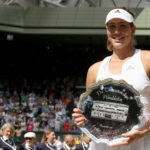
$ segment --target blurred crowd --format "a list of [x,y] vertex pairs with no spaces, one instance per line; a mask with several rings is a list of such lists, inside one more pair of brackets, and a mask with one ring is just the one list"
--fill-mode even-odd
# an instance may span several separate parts
[[22,131],[43,131],[49,128],[51,128],[58,132],[67,132],[69,131],[74,132],[78,132],[79,130],[72,119],[71,113],[74,107],[76,107],[77,102],[78,102],[81,91],[80,89],[76,88],[77,86],[84,85],[84,81],[81,77],[75,78],[66,77],[62,79],[61,78],[57,78],[51,81],[49,80],[40,80],[34,81],[25,79],[22,81],[15,82],[5,81],[0,81],[0,127],[5,123],[10,123],[14,126],[16,131],[16,135],[20,135]]
[[43,134],[41,139],[39,141],[37,136],[35,132],[30,132],[32,131],[27,132],[24,134],[24,138],[22,142],[18,144],[15,142],[13,137],[15,133],[15,129],[12,124],[8,123],[5,123],[1,128],[0,147],[0,149],[7,150],[90,150],[90,147],[91,139],[84,134],[83,133],[80,137],[79,135],[78,138],[71,134],[66,134],[62,140],[59,136],[57,137],[56,138],[55,130],[50,128],[49,129],[45,129],[42,133]]

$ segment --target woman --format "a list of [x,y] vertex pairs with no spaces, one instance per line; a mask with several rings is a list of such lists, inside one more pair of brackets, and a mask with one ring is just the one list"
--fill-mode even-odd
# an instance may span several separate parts
[[56,136],[54,130],[52,129],[47,129],[49,130],[45,130],[43,135],[41,143],[42,143],[39,147],[43,150],[57,150],[56,144],[55,139],[56,141]]
[[7,150],[16,150],[17,149],[14,141],[13,140],[13,136],[15,132],[15,130],[13,126],[9,123],[5,123],[2,127],[1,129],[2,133],[2,136],[0,138],[0,149]]
[[[114,149],[121,150],[148,150],[150,146],[149,139],[150,141],[150,136],[147,134],[150,130],[149,119],[150,121],[150,99],[149,101],[150,93],[150,64],[149,66],[150,58],[150,52],[148,51],[135,49],[134,45],[135,45],[134,35],[136,30],[136,26],[134,24],[134,16],[132,12],[125,8],[115,8],[108,13],[105,23],[106,27],[108,40],[107,45],[108,50],[112,51],[112,56],[106,57],[103,61],[93,64],[89,69],[87,75],[86,83],[86,87],[89,87],[93,83],[110,78],[117,80],[123,80],[133,87],[133,88],[139,92],[140,96],[140,100],[144,107],[143,112],[144,117],[146,118],[147,122],[146,126],[141,129],[127,134],[128,133],[121,135],[127,139],[114,144],[110,146],[101,143],[97,144],[92,142],[91,150],[99,150],[104,149],[110,150]],[[81,110],[75,108],[73,115],[78,126],[82,126],[88,120],[83,115]],[[111,147],[116,146],[118,147]]]

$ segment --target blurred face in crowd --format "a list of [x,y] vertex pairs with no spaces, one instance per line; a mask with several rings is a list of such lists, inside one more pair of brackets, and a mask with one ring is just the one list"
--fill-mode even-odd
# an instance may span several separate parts
[[65,140],[67,144],[69,147],[73,147],[75,143],[74,137],[71,135],[67,135],[69,136],[66,136]]
[[27,137],[26,139],[25,137],[25,143],[30,146],[31,146],[31,147],[35,144],[36,140],[35,138],[31,138]]
[[51,132],[47,134],[46,139],[47,137],[47,142],[54,143],[56,138],[55,132]]
[[13,135],[13,130],[12,129],[8,127],[8,128],[3,129],[2,134],[3,132],[3,136],[7,137],[8,139],[12,137]]

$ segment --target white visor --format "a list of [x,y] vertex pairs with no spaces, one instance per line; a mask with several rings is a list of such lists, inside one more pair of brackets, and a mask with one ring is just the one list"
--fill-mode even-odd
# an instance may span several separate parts
[[133,21],[134,23],[134,18],[131,14],[126,11],[122,9],[114,9],[110,11],[106,17],[105,25],[106,24],[112,19],[117,18],[127,21],[126,22],[132,23]]
[[33,132],[27,132],[24,136],[24,138],[36,138],[36,134]]

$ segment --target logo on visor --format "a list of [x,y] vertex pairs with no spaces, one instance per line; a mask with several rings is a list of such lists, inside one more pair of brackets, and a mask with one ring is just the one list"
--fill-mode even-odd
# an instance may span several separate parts
[[120,10],[117,9],[115,12],[116,13],[120,13]]

